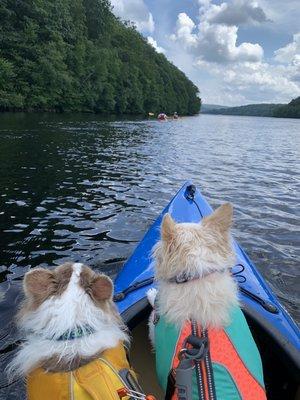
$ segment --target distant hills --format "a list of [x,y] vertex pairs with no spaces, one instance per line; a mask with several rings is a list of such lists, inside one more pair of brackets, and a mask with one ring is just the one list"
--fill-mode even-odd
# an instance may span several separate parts
[[202,113],[206,113],[208,111],[223,109],[230,108],[227,106],[225,106],[213,104],[202,104],[201,107],[201,111]]
[[251,104],[243,106],[233,107],[229,107],[217,105],[207,104],[203,104],[201,108],[201,113],[212,114],[229,115],[252,116],[270,117],[291,118],[300,118],[300,96],[287,104],[275,104],[273,103],[269,104],[265,103],[257,104]]

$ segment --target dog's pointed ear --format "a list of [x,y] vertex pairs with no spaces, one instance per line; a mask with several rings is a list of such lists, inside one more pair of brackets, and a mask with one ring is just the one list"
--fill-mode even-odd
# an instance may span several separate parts
[[202,226],[214,229],[218,229],[219,231],[224,232],[229,231],[232,225],[233,219],[233,206],[229,203],[225,203],[218,208],[210,215],[206,217],[202,220]]
[[174,238],[175,234],[175,230],[176,224],[169,213],[167,213],[163,218],[162,224],[161,227],[161,237],[164,242],[171,242]]
[[52,271],[42,268],[36,268],[26,273],[23,282],[23,286],[25,295],[30,296],[37,296],[47,294],[53,287],[54,276]]
[[107,276],[103,274],[99,274],[94,278],[92,283],[91,286],[91,293],[93,298],[98,301],[103,301],[112,299],[113,289],[113,283],[111,279]]

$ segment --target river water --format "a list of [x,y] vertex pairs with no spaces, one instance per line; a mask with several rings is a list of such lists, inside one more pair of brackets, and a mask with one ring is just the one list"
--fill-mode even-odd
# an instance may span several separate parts
[[[69,259],[84,263],[114,276],[160,211],[186,180],[193,180],[214,208],[226,200],[234,204],[234,236],[244,248],[292,316],[300,322],[299,276],[299,173],[300,120],[251,117],[204,115],[167,122],[148,120],[104,120],[96,115],[12,114],[0,114],[0,279],[0,310],[1,314],[0,333],[0,371],[14,353],[18,337],[10,322],[20,298],[19,290],[23,274],[31,267],[58,265]],[[6,376],[2,374],[0,380],[0,399],[23,399],[20,382],[7,386]]]

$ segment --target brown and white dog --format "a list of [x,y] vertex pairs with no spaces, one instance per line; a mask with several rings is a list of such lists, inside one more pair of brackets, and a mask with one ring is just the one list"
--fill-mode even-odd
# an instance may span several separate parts
[[90,268],[79,263],[66,263],[52,270],[37,268],[26,273],[23,284],[25,299],[17,316],[17,324],[24,333],[26,339],[8,369],[9,376],[25,376],[35,369],[41,367],[47,371],[56,372],[73,370],[94,360],[107,349],[116,347],[120,341],[128,341],[124,325],[114,305],[112,298],[113,284],[110,278],[104,275],[93,272]]

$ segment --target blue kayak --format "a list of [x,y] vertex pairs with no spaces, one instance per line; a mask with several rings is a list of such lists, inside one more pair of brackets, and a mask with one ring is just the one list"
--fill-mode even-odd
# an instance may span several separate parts
[[[233,274],[239,284],[240,290],[240,297],[244,313],[247,319],[262,356],[268,399],[292,400],[296,398],[300,383],[300,330],[278,300],[254,265],[236,241],[235,246],[237,258],[237,263],[233,268]],[[153,279],[154,271],[151,250],[160,237],[160,225],[164,214],[168,211],[176,222],[198,222],[205,216],[211,214],[213,210],[193,184],[186,183],[169,203],[149,229],[116,278],[115,283],[115,301],[124,320],[130,327],[137,325],[149,314],[149,307],[146,297],[146,293],[154,284]]]

